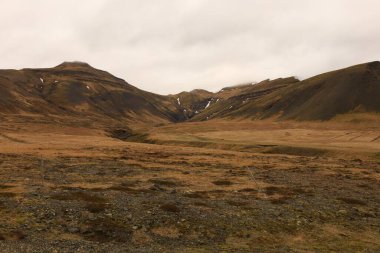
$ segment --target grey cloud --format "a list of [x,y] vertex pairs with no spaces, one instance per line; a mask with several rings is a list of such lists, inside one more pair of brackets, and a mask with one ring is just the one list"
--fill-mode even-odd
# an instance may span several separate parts
[[363,62],[378,60],[380,55],[380,35],[378,31],[380,2],[376,0],[323,0],[319,1],[305,0],[177,0],[86,0],[80,1],[24,0],[0,0],[0,28],[2,32],[0,43],[0,68],[41,67],[54,66],[65,60],[79,60],[88,62],[94,66],[108,71],[143,89],[163,94],[171,93],[198,88],[216,90],[228,85],[249,81],[259,81],[263,79],[294,75],[304,78],[326,71]]

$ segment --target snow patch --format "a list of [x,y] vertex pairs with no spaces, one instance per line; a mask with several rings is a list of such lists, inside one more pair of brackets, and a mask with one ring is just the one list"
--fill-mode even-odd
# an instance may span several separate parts
[[58,83],[58,80],[55,80],[54,83]]
[[90,88],[87,84],[86,87],[89,91],[90,89]]
[[180,98],[177,98],[177,102],[179,106],[181,105]]
[[232,104],[229,108],[230,109],[232,109],[233,108]]
[[42,78],[40,78],[41,83],[44,83],[44,79]]
[[208,101],[208,103],[204,109],[206,109],[210,106],[211,102],[211,101],[212,100]]
[[215,101],[218,102],[220,99],[219,98]]

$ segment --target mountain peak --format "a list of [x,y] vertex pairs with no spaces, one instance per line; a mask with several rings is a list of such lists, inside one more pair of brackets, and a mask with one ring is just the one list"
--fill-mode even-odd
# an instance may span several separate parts
[[65,61],[54,68],[65,68],[63,69],[72,68],[89,68],[93,69],[93,67],[87,63],[79,61]]

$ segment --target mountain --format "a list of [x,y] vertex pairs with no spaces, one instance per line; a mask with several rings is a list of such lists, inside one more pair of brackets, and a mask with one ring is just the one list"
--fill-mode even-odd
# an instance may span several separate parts
[[183,120],[185,120],[189,119],[193,117],[199,113],[205,108],[209,106],[209,101],[214,99],[214,93],[205,90],[199,89],[197,89],[189,92],[182,92],[178,94],[174,95],[170,95],[168,96],[175,100],[176,106],[183,116]]
[[250,83],[248,84],[241,84],[223,88],[219,92],[213,93],[206,90],[200,89],[196,89],[192,91],[188,92],[182,92],[178,94],[168,96],[176,99],[177,106],[184,116],[184,119],[190,119],[196,116],[211,106],[218,102],[243,93],[247,90],[251,88],[254,83]]
[[215,104],[193,118],[194,121],[211,119],[216,118],[240,118],[261,119],[273,117],[284,120],[329,120],[338,115],[355,112],[361,112],[380,113],[380,62],[374,62],[357,65],[347,68],[326,73],[301,81],[293,77],[276,79],[276,80],[266,80],[245,89],[240,93],[221,101],[219,104]]
[[40,69],[0,70],[0,113],[3,117],[15,115],[18,120],[65,121],[102,122],[106,123],[119,122],[173,122],[178,121],[178,112],[170,98],[143,91],[104,71],[96,69],[85,63],[77,62],[66,62],[53,68]]
[[329,120],[338,115],[354,112],[380,112],[380,62],[365,63],[347,68],[326,73],[301,81],[294,77],[281,78],[254,83],[248,83],[224,88],[218,92],[213,93],[202,89],[165,96],[155,94],[141,90],[107,72],[94,68],[85,63],[77,62],[65,62],[53,68],[10,70],[0,70],[0,119],[16,122],[23,122],[50,123],[92,125],[96,124],[107,125],[128,125],[141,122],[155,124],[185,121],[200,121],[212,119],[230,118],[243,119],[258,119],[273,118],[283,120]]

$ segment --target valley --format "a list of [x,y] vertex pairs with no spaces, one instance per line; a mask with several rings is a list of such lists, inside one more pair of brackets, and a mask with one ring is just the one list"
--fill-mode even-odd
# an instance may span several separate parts
[[0,252],[310,252],[380,252],[380,106],[378,98],[380,86],[380,62],[366,63],[323,74],[304,80],[290,77],[226,87],[218,92],[199,90],[164,96],[143,91],[108,73],[81,62],[66,62],[53,68],[43,69],[0,70]]

